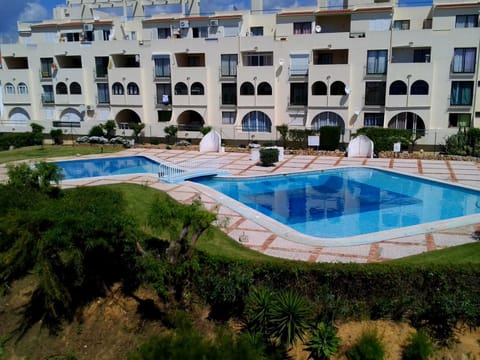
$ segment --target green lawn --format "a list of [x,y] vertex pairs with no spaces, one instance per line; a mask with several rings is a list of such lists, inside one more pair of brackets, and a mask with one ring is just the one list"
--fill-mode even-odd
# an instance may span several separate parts
[[124,150],[124,147],[120,145],[96,145],[98,144],[81,145],[77,145],[71,146],[57,146],[49,145],[25,147],[6,151],[0,151],[0,164],[15,161],[27,159],[44,159],[56,157],[83,155],[118,152]]

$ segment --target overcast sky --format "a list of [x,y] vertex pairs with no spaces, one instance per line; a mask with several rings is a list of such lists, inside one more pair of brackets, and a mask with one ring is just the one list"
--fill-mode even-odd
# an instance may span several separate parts
[[[67,1],[57,0],[0,0],[1,7],[0,18],[0,44],[3,43],[15,42],[17,38],[17,21],[34,22],[49,19],[53,17],[53,8],[58,5],[64,5]],[[226,10],[231,9],[235,6],[238,10],[250,8],[250,0],[202,0],[201,5],[202,12],[207,14],[216,11]],[[292,7],[315,6],[317,1],[313,0],[263,0],[264,10],[271,10]],[[409,6],[416,5],[430,5],[432,0],[399,0],[401,5],[405,5]],[[338,1],[343,4],[343,0],[329,0],[332,1]]]

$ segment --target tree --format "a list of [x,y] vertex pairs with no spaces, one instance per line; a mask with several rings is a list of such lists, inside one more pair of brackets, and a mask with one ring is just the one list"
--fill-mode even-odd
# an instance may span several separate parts
[[102,126],[105,131],[107,139],[110,139],[114,137],[115,136],[116,128],[116,124],[114,120],[109,120],[104,124]]
[[24,163],[17,165],[7,164],[8,185],[18,188],[23,189],[29,188],[35,190],[45,193],[52,193],[53,189],[53,184],[58,185],[60,181],[64,178],[64,175],[60,168],[54,162],[41,162],[31,165]]
[[138,143],[140,139],[140,135],[144,128],[145,128],[145,124],[143,123],[130,123],[129,126],[133,131],[135,140]]
[[282,144],[282,145],[285,149],[287,146],[289,129],[287,124],[284,124],[276,126],[277,131],[279,132],[281,137],[280,140]]
[[43,145],[43,133],[44,127],[41,125],[35,123],[31,123],[30,125],[32,129],[33,138],[35,146],[36,145]]
[[167,136],[167,141],[170,143],[174,143],[176,139],[176,136],[178,131],[178,127],[174,125],[171,125],[164,128],[164,131]]

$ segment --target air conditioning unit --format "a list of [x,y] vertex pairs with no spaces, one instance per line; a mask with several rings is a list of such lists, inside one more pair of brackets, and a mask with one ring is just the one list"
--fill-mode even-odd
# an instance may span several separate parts
[[179,27],[180,29],[184,29],[189,28],[189,21],[187,20],[181,20],[179,23]]
[[212,27],[217,27],[219,26],[219,22],[218,19],[213,19],[209,21],[209,26]]
[[93,24],[84,24],[83,26],[83,30],[84,32],[93,31]]

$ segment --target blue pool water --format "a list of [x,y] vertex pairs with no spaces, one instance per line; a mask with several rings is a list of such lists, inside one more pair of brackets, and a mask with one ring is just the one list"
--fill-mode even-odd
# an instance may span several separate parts
[[128,156],[126,157],[105,158],[62,161],[55,162],[63,172],[65,176],[65,180],[79,179],[83,178],[107,176],[143,173],[148,173],[157,174],[166,168],[164,166],[154,161],[142,156]]
[[194,181],[208,186],[304,234],[317,237],[330,238],[349,237],[461,217],[480,213],[480,192],[469,189],[385,171],[368,168],[343,168],[323,171],[255,178],[201,178]]

